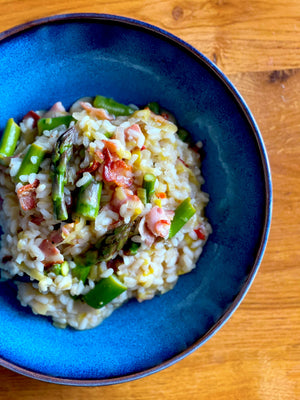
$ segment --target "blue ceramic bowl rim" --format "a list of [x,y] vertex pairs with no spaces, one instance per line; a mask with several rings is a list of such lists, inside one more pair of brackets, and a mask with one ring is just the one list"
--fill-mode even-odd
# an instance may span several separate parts
[[240,291],[230,306],[206,334],[185,350],[177,355],[152,368],[136,373],[119,377],[106,379],[73,379],[59,378],[36,372],[19,366],[0,357],[0,365],[25,376],[51,383],[76,386],[102,386],[122,383],[138,379],[160,371],[172,365],[186,357],[205,343],[224,325],[241,303],[249,289],[255,277],[260,265],[266,247],[270,229],[273,205],[271,172],[267,154],[262,137],[256,122],[249,108],[241,95],[226,76],[216,65],[200,52],[188,43],[168,32],[151,24],[131,18],[108,14],[88,13],[72,13],[51,16],[27,22],[0,33],[0,42],[19,33],[21,33],[34,27],[60,22],[76,21],[93,22],[105,22],[116,23],[139,29],[154,34],[159,37],[162,37],[170,43],[185,50],[197,60],[205,64],[222,82],[227,88],[237,102],[247,119],[257,143],[264,172],[266,202],[264,224],[259,248],[251,270]]

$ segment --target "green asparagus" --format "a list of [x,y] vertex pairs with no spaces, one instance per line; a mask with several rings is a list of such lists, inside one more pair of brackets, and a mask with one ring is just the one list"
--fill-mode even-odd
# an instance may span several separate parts
[[146,196],[147,202],[148,204],[151,200],[152,195],[153,195],[155,190],[154,190],[156,179],[156,178],[153,174],[147,173],[146,173],[143,178],[143,188],[147,189],[146,190]]
[[13,155],[21,132],[20,127],[14,122],[13,118],[10,118],[7,122],[6,126],[1,139],[0,144],[0,163],[4,165],[8,165],[8,160],[5,158]]
[[23,159],[20,167],[15,177],[15,181],[19,181],[20,180],[20,176],[24,175],[28,175],[32,173],[37,173],[40,167],[40,165],[44,159],[47,152],[44,148],[40,146],[35,143],[33,143],[29,148]]
[[101,193],[102,187],[102,182],[98,182],[91,178],[85,185],[81,186],[78,197],[77,202],[76,209],[75,213],[86,218],[90,220],[94,220],[98,214],[100,206]]
[[98,261],[106,261],[110,260],[113,256],[115,252],[119,251],[122,249],[129,238],[133,233],[135,229],[136,221],[131,221],[128,223],[120,226],[109,231],[96,243],[96,247],[98,250]]
[[96,284],[94,288],[90,290],[87,294],[83,296],[83,300],[90,306],[96,309],[98,309],[104,306],[120,295],[122,293],[127,290],[127,287],[118,279],[116,275],[112,274],[111,276],[102,279]]
[[169,238],[171,238],[176,235],[179,230],[188,222],[191,217],[195,214],[196,210],[191,203],[191,199],[188,197],[176,208],[174,217],[171,223],[169,234]]
[[131,114],[136,110],[132,108],[132,107],[121,104],[110,98],[107,98],[103,96],[97,95],[99,96],[96,96],[93,102],[94,107],[106,109],[109,113],[115,116],[126,116]]
[[64,197],[64,186],[66,182],[66,177],[67,165],[73,153],[73,145],[75,133],[75,128],[73,127],[66,131],[58,138],[52,157],[52,162],[51,166],[52,172],[52,195],[54,214],[57,220],[63,221],[68,219],[68,214]]
[[147,104],[147,106],[150,110],[156,114],[160,114],[160,107],[158,103],[156,102],[151,102]]
[[68,128],[71,122],[76,120],[71,116],[73,115],[65,115],[63,116],[56,117],[50,118],[41,118],[37,121],[37,125],[39,134],[41,134],[46,130],[52,130],[61,125],[65,125],[67,129]]

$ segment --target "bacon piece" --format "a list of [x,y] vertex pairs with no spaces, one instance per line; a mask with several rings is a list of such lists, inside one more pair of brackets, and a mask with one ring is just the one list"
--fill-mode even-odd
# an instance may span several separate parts
[[28,184],[21,187],[17,190],[17,194],[21,208],[25,211],[30,210],[35,208],[37,203],[36,196],[36,189],[38,186],[40,182],[36,179],[33,184]]
[[147,227],[146,223],[145,222],[145,215],[141,220],[139,224],[139,228],[138,228],[141,238],[142,242],[145,242],[147,246],[151,247],[154,242],[156,238],[150,231]]
[[48,239],[52,244],[56,245],[60,243],[64,240],[63,238],[61,229],[56,230],[52,231],[48,237]]
[[56,247],[50,240],[46,239],[44,239],[39,246],[39,249],[43,252],[45,256],[45,260],[43,262],[46,268],[50,267],[54,264],[61,263],[63,262],[63,257],[60,252]]
[[43,116],[43,118],[53,118],[61,116],[68,114],[67,113],[62,103],[60,102],[56,102],[50,109],[50,110],[46,112]]
[[95,159],[89,166],[78,171],[77,170],[77,175],[80,175],[84,173],[85,172],[93,173],[94,172],[100,167],[101,163]]
[[40,117],[37,113],[32,110],[30,111],[23,117],[23,121],[27,119],[31,118],[33,119],[32,128],[35,128],[37,126],[37,122],[40,118]]
[[86,111],[89,115],[98,119],[107,120],[113,120],[114,118],[113,116],[108,113],[105,109],[101,108],[97,108],[93,107],[90,103],[86,102],[80,102],[81,107]]
[[133,124],[133,125],[125,129],[124,133],[125,135],[126,140],[136,142],[137,147],[142,148],[144,145],[145,141],[145,137],[139,125],[137,124]]
[[39,226],[40,226],[43,221],[44,221],[44,216],[43,218],[42,214],[39,213],[38,215],[33,215],[30,217],[30,221],[35,224]]
[[119,212],[120,209],[122,205],[130,201],[132,201],[137,202],[138,206],[141,202],[141,201],[138,196],[134,195],[132,191],[128,189],[122,187],[118,187],[114,192],[111,200],[110,205],[113,211]]
[[111,182],[119,186],[124,187],[128,187],[132,185],[133,181],[132,167],[126,164],[123,160],[113,157],[107,147],[103,151],[105,161],[103,169],[103,179],[107,182]]
[[145,220],[147,227],[154,236],[157,236],[165,238],[169,235],[169,233],[171,222],[174,216],[174,211],[168,210],[166,210],[157,206],[155,206],[145,215]]

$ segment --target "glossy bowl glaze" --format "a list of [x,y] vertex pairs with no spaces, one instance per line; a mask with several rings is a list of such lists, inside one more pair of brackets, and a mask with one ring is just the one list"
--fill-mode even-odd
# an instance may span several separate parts
[[6,94],[1,98],[0,131],[4,128],[7,119],[12,116],[18,121],[28,110],[47,108],[60,99],[67,108],[78,97],[100,94],[112,97],[121,102],[142,105],[155,100],[175,114],[180,124],[190,131],[195,139],[203,141],[205,153],[202,170],[206,182],[203,189],[209,193],[211,199],[206,211],[213,228],[213,232],[194,271],[181,277],[173,290],[164,295],[142,303],[131,301],[116,311],[98,327],[89,331],[61,330],[54,328],[48,319],[33,315],[30,309],[21,307],[17,300],[14,285],[7,283],[0,283],[0,364],[25,375],[50,382],[77,385],[101,385],[117,383],[138,378],[157,371],[179,360],[200,346],[217,331],[237,307],[251,284],[262,258],[268,235],[271,215],[271,178],[266,154],[261,136],[254,120],[244,101],[223,73],[200,53],[183,41],[166,32],[142,22],[115,16],[90,14],[73,14],[56,16],[22,25],[0,34],[0,92]]

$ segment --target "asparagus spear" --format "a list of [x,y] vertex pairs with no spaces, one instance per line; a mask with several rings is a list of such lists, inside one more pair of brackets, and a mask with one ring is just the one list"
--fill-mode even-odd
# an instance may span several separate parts
[[13,155],[20,135],[20,127],[14,122],[13,118],[10,118],[7,122],[0,144],[0,163],[4,165],[8,164],[6,158],[7,157],[9,157]]
[[87,183],[80,188],[80,190],[77,201],[76,210],[76,214],[84,217],[91,220],[94,220],[98,214],[100,206],[101,193],[102,187],[102,182],[98,182],[91,178]]
[[64,126],[69,127],[70,122],[76,120],[71,116],[73,115],[65,115],[63,116],[56,117],[50,118],[40,118],[37,123],[38,130],[39,134],[42,134],[44,130],[52,130],[57,127],[61,125],[66,125]]
[[96,309],[98,309],[104,306],[122,293],[127,290],[127,287],[118,279],[116,275],[112,274],[111,276],[102,279],[96,284],[94,288],[90,290],[87,294],[83,296],[84,301],[90,306]]
[[37,173],[39,169],[41,163],[45,157],[46,153],[46,150],[42,147],[34,143],[29,147],[29,148],[23,159],[20,167],[14,179],[18,182],[21,175],[28,175],[32,173]]
[[61,220],[63,221],[68,219],[68,214],[64,197],[64,186],[66,182],[66,177],[67,165],[73,153],[73,144],[75,133],[76,132],[74,126],[66,131],[58,138],[52,157],[52,163],[51,167],[52,171],[52,195],[54,214],[57,220]]
[[146,173],[143,178],[143,188],[145,188],[146,189],[147,203],[149,203],[153,194],[154,194],[154,190],[156,179],[156,178],[153,174],[149,173]]
[[126,116],[131,114],[135,111],[132,107],[121,104],[110,98],[107,98],[103,96],[97,95],[99,96],[96,96],[93,102],[94,107],[106,109],[109,113],[115,116]]
[[96,248],[98,249],[98,261],[107,261],[112,258],[113,254],[118,251],[122,249],[129,238],[133,233],[135,229],[136,221],[131,221],[128,223],[120,226],[107,232],[107,234],[102,237],[96,244]]
[[195,214],[196,210],[191,203],[191,199],[188,197],[176,208],[174,217],[171,223],[169,234],[169,238],[171,238],[176,235],[177,232],[188,222],[191,217]]

